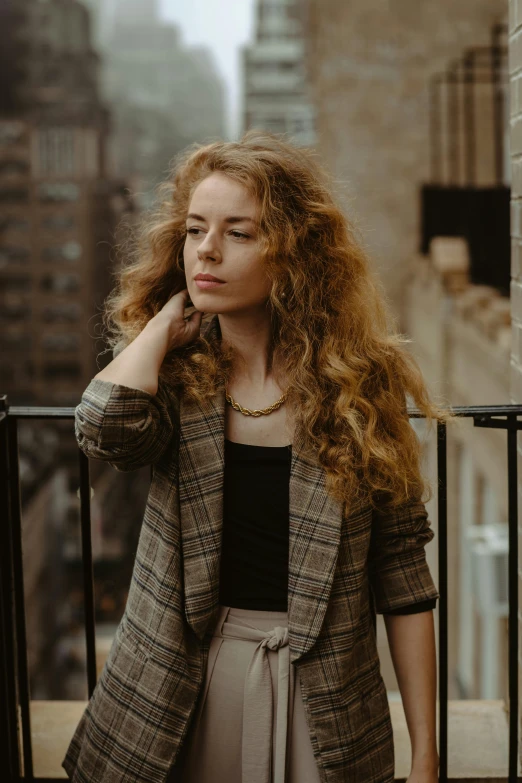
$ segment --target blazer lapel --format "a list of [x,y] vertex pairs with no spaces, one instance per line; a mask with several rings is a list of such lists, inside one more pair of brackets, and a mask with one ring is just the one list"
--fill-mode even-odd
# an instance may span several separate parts
[[[225,391],[223,386],[214,398],[204,407],[181,396],[180,404],[179,487],[180,519],[183,560],[185,611],[187,621],[199,638],[203,636],[211,619],[219,604],[219,574],[223,512]],[[202,334],[210,339],[216,339],[219,335],[219,323],[216,314]]]
[[[212,400],[204,407],[180,397],[179,491],[186,619],[201,639],[219,609],[219,576],[223,514],[225,391],[221,386]],[[293,662],[306,653],[313,645],[320,631],[328,604],[339,548],[342,517],[341,504],[329,496],[326,490],[326,474],[315,455],[305,450],[302,432],[296,428],[292,450],[289,493],[289,566],[288,599],[290,654]],[[209,339],[215,339],[220,335],[217,314],[203,333]]]
[[305,451],[301,429],[296,428],[292,452],[289,494],[289,567],[288,590],[289,638],[291,661],[295,661],[311,649],[320,632],[329,600],[339,549],[342,520],[342,504],[326,492],[326,472],[314,453]]

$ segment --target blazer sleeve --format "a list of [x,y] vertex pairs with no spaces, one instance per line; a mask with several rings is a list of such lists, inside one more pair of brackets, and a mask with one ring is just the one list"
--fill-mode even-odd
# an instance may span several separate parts
[[370,585],[375,601],[375,611],[382,614],[390,613],[415,604],[420,604],[440,597],[426,560],[425,547],[435,536],[424,503],[418,500],[412,500],[407,503],[393,509],[373,510],[368,564]]
[[419,613],[436,609],[436,603],[437,599],[433,598],[428,600],[412,604],[392,610],[390,610],[385,614],[402,615]]
[[74,429],[79,448],[90,458],[107,461],[119,472],[128,472],[155,463],[162,455],[170,443],[176,427],[177,413],[176,398],[160,376],[156,395],[140,389],[95,378],[89,384],[82,395],[80,404],[75,408]]

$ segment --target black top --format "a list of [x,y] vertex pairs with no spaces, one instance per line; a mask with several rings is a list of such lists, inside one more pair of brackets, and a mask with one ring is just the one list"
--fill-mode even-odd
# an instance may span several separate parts
[[287,611],[289,538],[289,485],[291,454],[291,446],[274,447],[235,443],[225,439],[224,512],[220,584],[220,604],[239,608],[272,611]]
[[[292,446],[271,447],[236,443],[225,438],[224,513],[219,600],[222,605],[245,609],[272,611],[287,611],[289,539],[289,483]],[[389,614],[407,614],[420,612],[435,608],[437,599],[428,599],[395,610]]]

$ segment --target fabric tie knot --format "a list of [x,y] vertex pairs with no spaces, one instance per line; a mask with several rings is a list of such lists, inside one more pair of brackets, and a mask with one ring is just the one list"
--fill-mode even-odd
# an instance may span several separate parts
[[289,644],[289,635],[288,628],[279,626],[275,626],[270,636],[266,638],[265,644],[270,650],[274,651],[286,646]]

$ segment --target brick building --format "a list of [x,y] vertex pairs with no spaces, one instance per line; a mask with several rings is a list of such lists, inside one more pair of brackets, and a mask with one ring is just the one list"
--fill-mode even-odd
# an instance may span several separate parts
[[313,108],[308,96],[304,55],[303,20],[303,4],[297,0],[258,0],[256,6],[255,41],[243,49],[242,57],[243,89],[243,131],[252,128],[263,129],[278,133],[288,133],[297,144],[312,145],[316,142]]
[[20,80],[14,108],[0,107],[0,202],[3,208],[0,229],[0,344],[4,358],[0,371],[0,386],[12,404],[38,403],[71,405],[96,371],[97,366],[88,325],[111,287],[109,251],[116,223],[133,206],[125,196],[125,182],[108,179],[106,168],[106,150],[110,127],[110,114],[98,95],[98,57],[90,44],[89,14],[79,1],[50,0],[44,3],[25,0],[16,6],[20,15],[13,36],[25,44],[19,53]]
[[420,219],[418,192],[420,185],[430,177],[429,132],[429,81],[433,73],[443,70],[453,58],[459,58],[465,48],[489,44],[491,26],[506,9],[504,0],[447,0],[438,3],[403,0],[399,3],[383,3],[378,0],[357,0],[348,4],[337,0],[308,0],[306,19],[306,59],[311,92],[315,108],[319,152],[334,173],[348,214],[356,220],[384,282],[389,298],[397,313],[401,312],[408,261],[418,248]]

